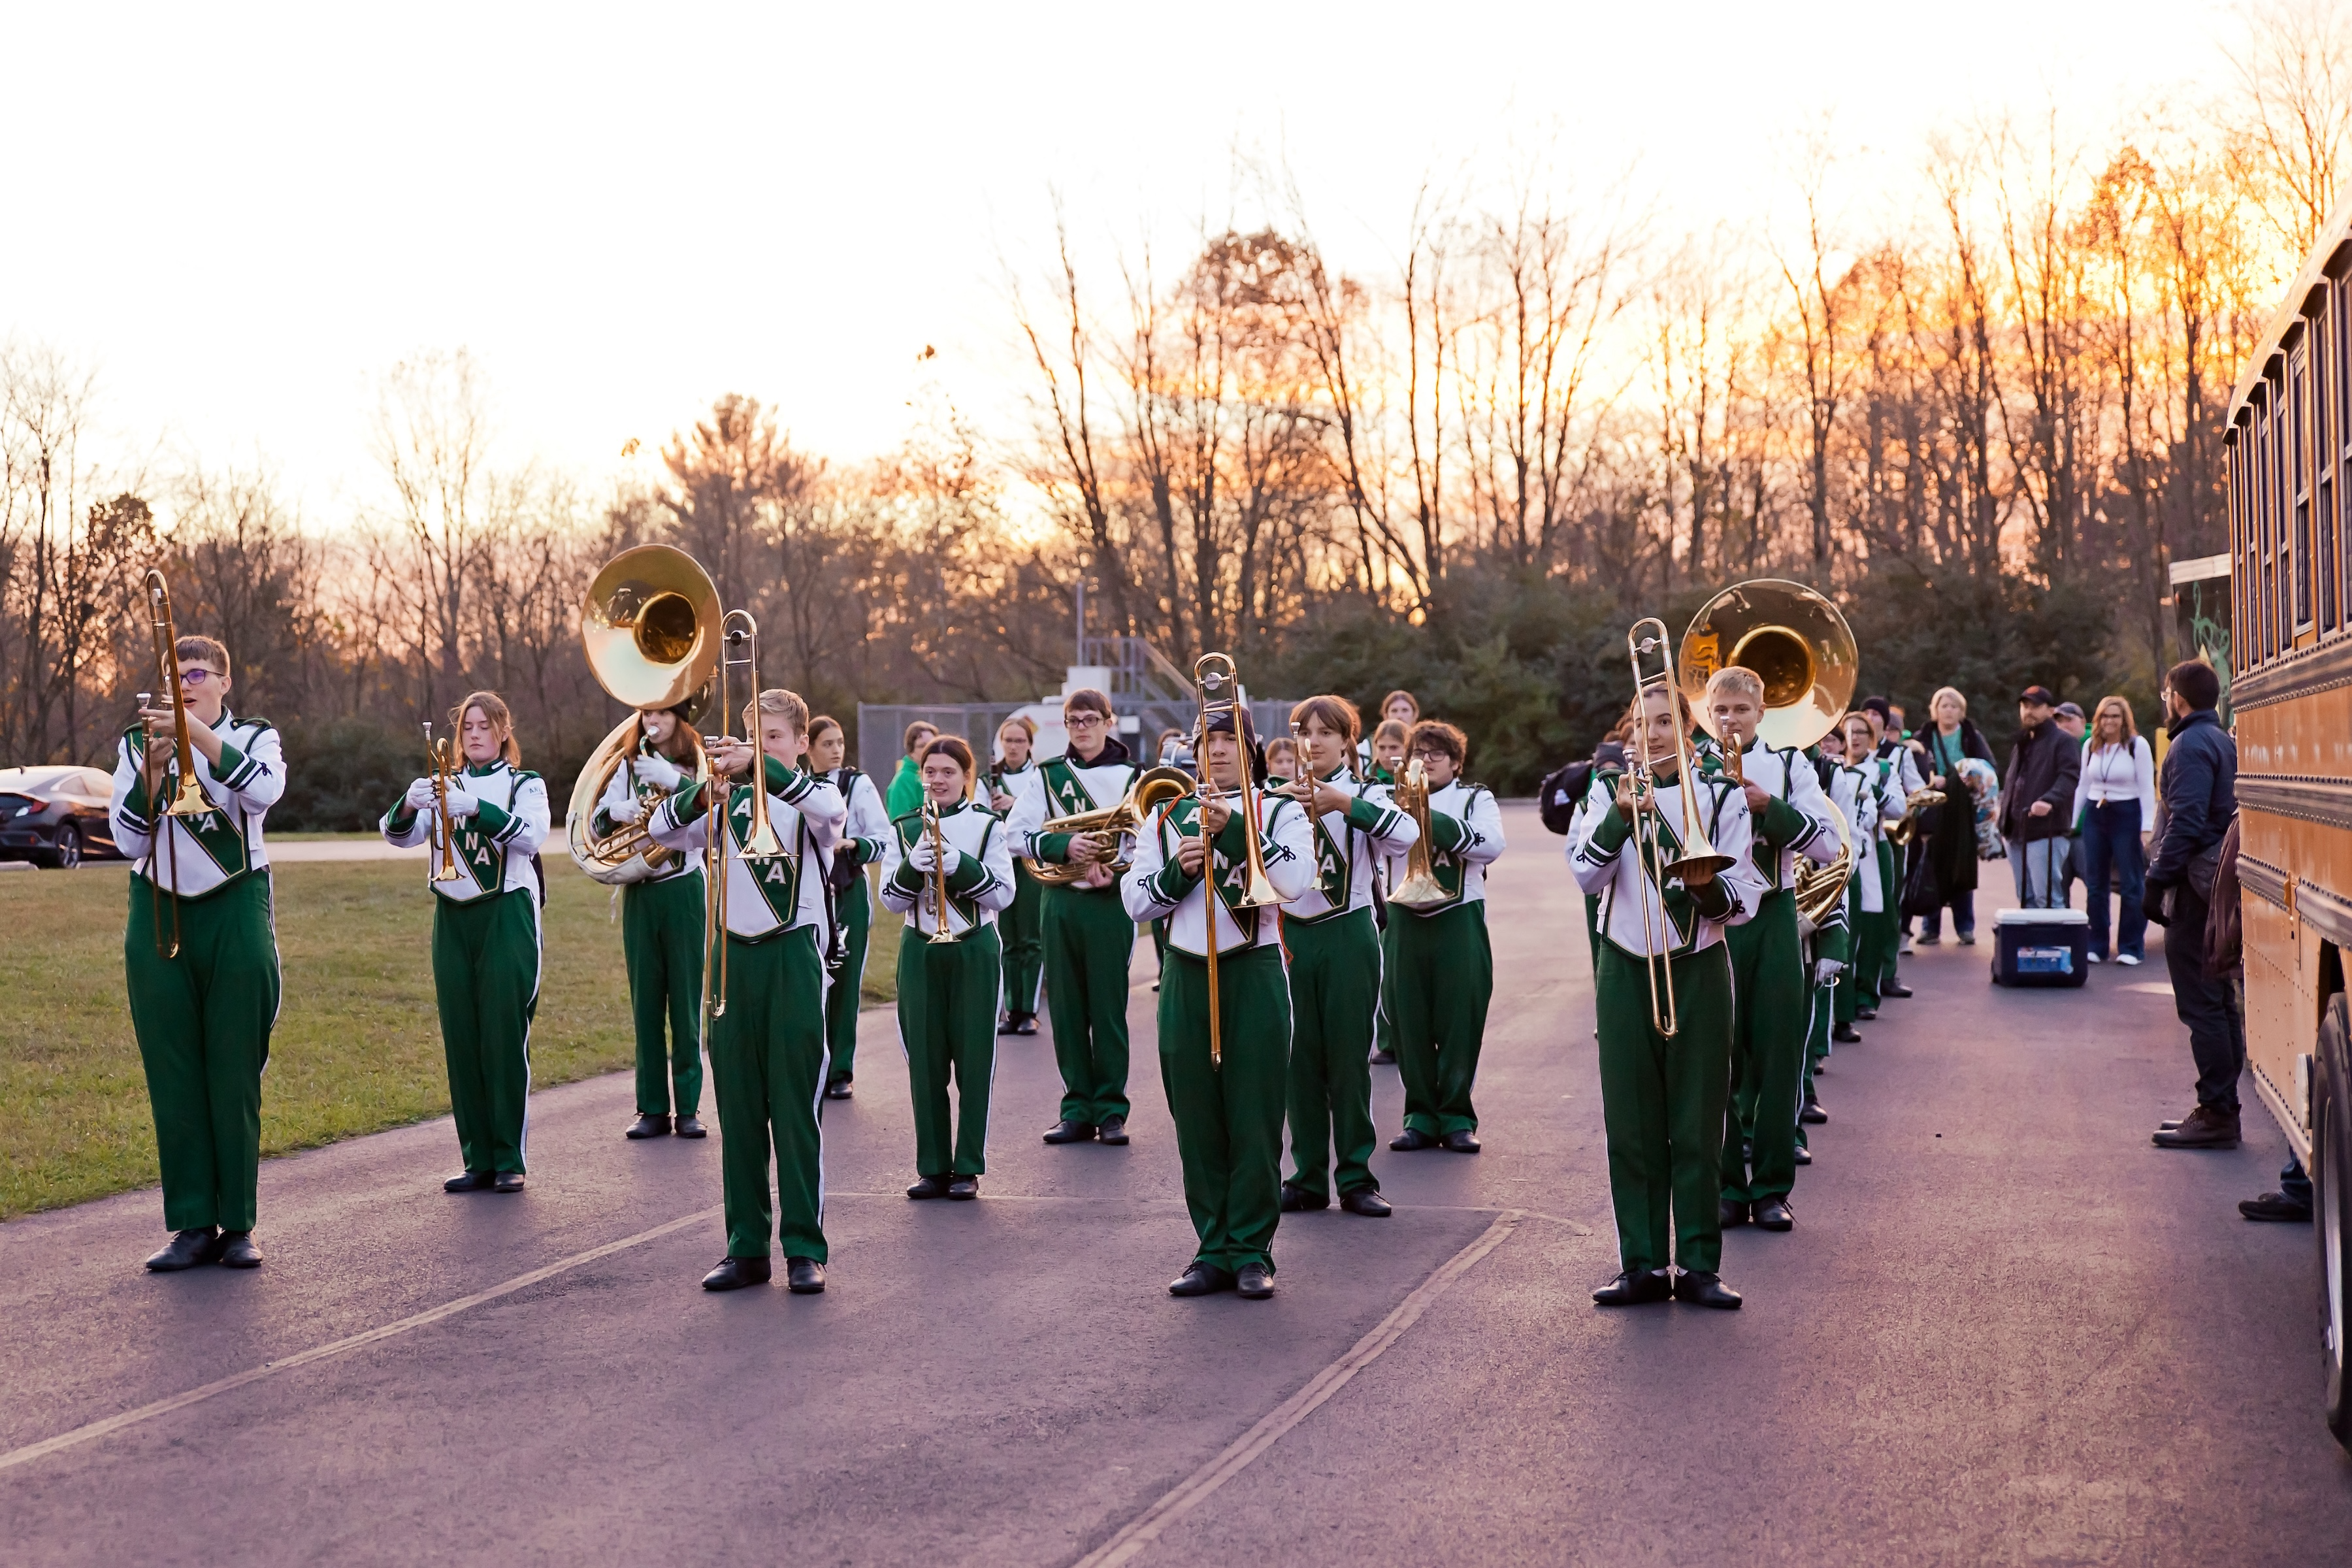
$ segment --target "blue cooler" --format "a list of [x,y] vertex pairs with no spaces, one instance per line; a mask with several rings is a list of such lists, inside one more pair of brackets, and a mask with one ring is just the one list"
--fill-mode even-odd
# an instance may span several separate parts
[[1998,911],[1994,919],[1994,947],[1990,975],[1995,984],[2022,987],[2079,987],[2086,982],[2088,968],[2088,913],[2071,909],[2008,909]]

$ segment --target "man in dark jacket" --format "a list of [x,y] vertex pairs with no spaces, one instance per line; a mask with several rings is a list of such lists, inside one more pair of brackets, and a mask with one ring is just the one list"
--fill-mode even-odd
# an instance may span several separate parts
[[2019,703],[2021,730],[2012,748],[2002,791],[2000,830],[2007,847],[2021,908],[2058,908],[2063,892],[2063,868],[2072,830],[2074,799],[2080,771],[2080,745],[2054,723],[2055,697],[2047,688],[2035,684],[2021,693]]
[[2240,1142],[2239,1078],[2247,1058],[2242,1026],[2228,979],[2212,975],[2206,960],[2207,921],[2220,849],[2235,813],[2235,744],[2218,719],[2219,677],[2210,666],[2192,659],[2172,668],[2166,683],[2168,747],[2158,781],[2165,826],[2147,876],[2146,903],[2152,920],[2166,927],[2164,946],[2179,1017],[2188,1028],[2198,1073],[2196,1108],[2187,1118],[2157,1130],[2153,1140],[2159,1147],[2233,1149]]

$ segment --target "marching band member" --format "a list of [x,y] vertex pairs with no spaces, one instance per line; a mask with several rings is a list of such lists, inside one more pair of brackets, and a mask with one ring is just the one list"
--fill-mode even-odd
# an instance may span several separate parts
[[[1441,721],[1422,721],[1410,731],[1409,750],[1425,769],[1429,789],[1430,866],[1450,898],[1435,909],[1416,910],[1388,904],[1396,959],[1394,1042],[1405,1093],[1404,1130],[1389,1146],[1402,1152],[1439,1146],[1454,1152],[1476,1153],[1480,1147],[1472,1093],[1493,984],[1492,950],[1484,912],[1486,869],[1507,847],[1499,809],[1492,792],[1459,777],[1466,757],[1466,738],[1458,728]],[[1391,889],[1403,879],[1402,854],[1389,858]]]
[[[675,1090],[677,1136],[697,1140],[708,1134],[698,1115],[703,1079],[699,1009],[706,945],[706,888],[698,860],[665,852],[651,878],[620,888],[624,951],[635,1026],[636,1119],[624,1132],[630,1140],[668,1135],[673,1130],[671,1093]],[[649,809],[645,791],[657,798],[679,788],[694,758],[693,733],[677,709],[640,710],[641,739],[636,752],[615,769],[594,813],[593,830],[600,837],[613,834],[618,825],[640,823]]]
[[1847,760],[1832,779],[1832,797],[1849,820],[1854,833],[1854,870],[1850,885],[1848,920],[1856,955],[1838,978],[1832,1039],[1838,1043],[1858,1043],[1861,1037],[1853,1024],[1863,1015],[1861,973],[1868,961],[1870,922],[1885,911],[1884,866],[1874,848],[1885,823],[1901,818],[1904,804],[1883,792],[1873,753],[1874,741],[1867,715],[1856,710],[1843,720]]
[[1268,787],[1278,790],[1286,789],[1301,775],[1296,742],[1286,736],[1276,736],[1265,742],[1265,752]]
[[854,1099],[854,1066],[862,981],[867,960],[873,916],[865,867],[883,860],[891,829],[881,795],[869,776],[845,763],[846,736],[841,722],[826,715],[810,721],[807,745],[811,770],[841,795],[847,813],[842,838],[834,849],[831,874],[835,892],[835,917],[841,928],[844,958],[840,972],[830,978],[826,998],[826,1028],[829,1064],[825,1093],[828,1100]]
[[[1353,705],[1341,697],[1322,694],[1295,705],[1289,720],[1304,742],[1303,767],[1289,794],[1312,823],[1312,881],[1284,910],[1280,931],[1289,961],[1292,1031],[1287,1098],[1294,1173],[1280,1193],[1285,1212],[1328,1207],[1335,1184],[1341,1209],[1368,1217],[1385,1217],[1391,1210],[1368,1164],[1375,1144],[1369,1056],[1382,978],[1380,943],[1372,917],[1373,882],[1379,860],[1402,854],[1419,836],[1412,819],[1394,808],[1385,787],[1356,778],[1351,765],[1360,721]],[[1329,1171],[1336,1153],[1336,1183]]]
[[[823,1229],[823,1142],[819,1108],[826,1076],[824,945],[829,857],[846,822],[846,807],[834,784],[792,767],[804,745],[807,706],[788,689],[768,689],[742,710],[743,722],[757,734],[758,748],[729,735],[710,749],[713,780],[691,784],[656,807],[648,822],[656,842],[699,857],[710,841],[713,797],[723,785],[725,929],[723,932],[723,1012],[716,1009],[709,1047],[720,1124],[728,1254],[700,1282],[707,1290],[729,1290],[770,1280],[770,1237],[780,1241],[793,1293],[820,1293],[829,1253]],[[768,822],[783,853],[749,861],[740,853],[755,825],[752,783],[735,781],[759,764]],[[772,1135],[775,1173],[775,1206],[769,1201]]]
[[[1790,1231],[1798,1121],[1802,1097],[1810,989],[1793,891],[1796,858],[1832,860],[1842,847],[1815,768],[1797,749],[1769,747],[1755,734],[1765,712],[1763,681],[1753,671],[1736,666],[1717,669],[1708,681],[1705,697],[1723,752],[1738,754],[1753,855],[1765,891],[1752,903],[1748,919],[1726,931],[1735,997],[1728,1110],[1722,1142],[1721,1222],[1726,1227],[1753,1222],[1765,1230]],[[1720,755],[1711,755],[1702,773],[1724,771]]]
[[[1122,888],[1125,915],[1135,921],[1168,917],[1171,949],[1159,1005],[1159,1048],[1163,1086],[1176,1128],[1187,1203],[1200,1245],[1193,1259],[1168,1289],[1186,1298],[1233,1289],[1254,1300],[1273,1294],[1271,1246],[1281,1211],[1280,1163],[1291,1012],[1277,914],[1271,909],[1237,907],[1248,871],[1248,833],[1255,830],[1266,877],[1282,899],[1296,900],[1313,878],[1309,829],[1296,803],[1279,795],[1257,794],[1257,824],[1236,810],[1244,767],[1262,779],[1263,768],[1245,712],[1237,721],[1230,708],[1207,715],[1202,742],[1202,790],[1164,805],[1142,834]],[[1211,1058],[1208,965],[1213,921],[1220,1058]],[[1203,872],[1203,825],[1213,857]]]
[[[1045,889],[1025,865],[1015,862],[1013,903],[996,921],[1003,947],[1003,992],[998,1033],[1024,1037],[1034,1036],[1043,973],[1042,912]],[[1035,724],[1026,716],[1015,716],[1000,726],[996,743],[1002,760],[989,770],[990,806],[1001,819],[1008,817],[1027,778],[1036,768],[1033,754]]]
[[[1601,1085],[1621,1273],[1592,1294],[1598,1306],[1630,1306],[1675,1298],[1709,1307],[1737,1310],[1742,1299],[1721,1282],[1720,1173],[1734,1010],[1731,967],[1723,932],[1748,919],[1766,887],[1752,857],[1752,815],[1727,782],[1680,778],[1675,752],[1677,727],[1687,733],[1687,713],[1678,689],[1657,685],[1644,689],[1633,712],[1653,760],[1654,790],[1643,799],[1629,773],[1618,784],[1613,809],[1586,816],[1573,861],[1580,887],[1602,897],[1602,942],[1596,982]],[[1654,883],[1630,844],[1638,811],[1654,815],[1663,859],[1677,854],[1685,789],[1690,791],[1691,816],[1730,863],[1723,870]],[[1656,1026],[1650,988],[1654,978],[1672,1000],[1678,1032],[1670,1038]],[[1670,956],[1671,984],[1654,972],[1659,950]]]
[[[1900,905],[1904,858],[1880,824],[1874,832],[1883,905],[1875,924],[1868,928],[1868,953],[1859,976],[1861,1016],[1873,1016],[1882,998],[1908,998],[1914,993],[1897,978],[1903,930]],[[1867,698],[1860,708],[1869,721],[1874,740],[1872,764],[1880,795],[1906,807],[1911,794],[1926,785],[1918,760],[1925,748],[1893,729],[1895,710],[1885,697]]]
[[902,754],[898,767],[887,789],[886,810],[887,817],[893,818],[919,806],[922,793],[917,760],[921,751],[938,733],[937,726],[928,721],[917,720],[907,726],[902,738]]
[[509,710],[495,692],[470,693],[451,710],[463,765],[443,781],[419,777],[380,822],[386,841],[402,848],[425,844],[438,827],[454,842],[459,878],[428,882],[435,898],[432,951],[437,1010],[464,1170],[444,1182],[444,1191],[519,1193],[525,1187],[530,1031],[538,997],[541,962],[540,886],[533,858],[550,832],[550,805],[541,775],[522,769]]
[[[1838,980],[1851,962],[1853,935],[1849,917],[1853,872],[1849,869],[1846,892],[1807,938],[1807,975],[1810,991],[1805,1073],[1798,1133],[1798,1164],[1811,1163],[1804,1126],[1827,1122],[1829,1117],[1820,1105],[1815,1079],[1832,1050],[1831,1034]],[[1838,800],[1833,786],[1846,751],[1842,728],[1833,727],[1818,743],[1812,763],[1830,810],[1844,826],[1845,843],[1859,845],[1863,839]]]
[[1056,1058],[1066,1089],[1057,1122],[1043,1135],[1048,1144],[1072,1143],[1097,1139],[1115,1146],[1127,1144],[1129,1043],[1126,1013],[1135,929],[1121,909],[1109,864],[1123,852],[1123,835],[1046,833],[1042,829],[1048,819],[1111,808],[1123,800],[1140,772],[1118,739],[1109,698],[1091,688],[1076,689],[1063,699],[1070,750],[1042,765],[1022,791],[1009,822],[1013,852],[1045,863],[1090,863],[1081,879],[1045,889],[1043,928],[1047,999]]
[[1405,738],[1421,716],[1417,699],[1409,691],[1399,689],[1390,692],[1383,698],[1380,709],[1381,720],[1370,737],[1357,743],[1359,767],[1369,773],[1378,764],[1379,739],[1381,732],[1395,726],[1397,762],[1391,771],[1401,775]]
[[128,998],[155,1124],[165,1219],[173,1239],[144,1262],[151,1271],[173,1271],[208,1263],[251,1268],[262,1261],[250,1235],[256,1224],[261,1079],[281,994],[264,818],[287,782],[278,732],[264,720],[233,715],[226,706],[232,664],[224,645],[206,636],[182,636],[172,646],[195,778],[210,810],[199,816],[165,816],[180,787],[174,714],[169,695],[152,694],[118,746],[110,814],[113,842],[132,862],[124,950]]
[[[929,742],[918,762],[929,809],[936,813],[940,847],[934,848],[923,807],[892,821],[881,894],[886,907],[907,917],[898,956],[898,1015],[913,1102],[918,1181],[907,1190],[909,1199],[977,1198],[985,1156],[990,1096],[995,1068],[995,1026],[1002,965],[996,922],[1016,897],[1009,837],[996,816],[968,799],[976,772],[971,748],[959,737],[944,736]],[[950,1119],[950,1080],[958,1089],[958,1106]],[[942,921],[957,942],[936,942]],[[945,910],[936,895],[944,878]]]
[[[1374,915],[1383,965],[1376,1021],[1375,1047],[1370,1061],[1375,1065],[1395,1065],[1396,1058],[1393,1044],[1395,954],[1394,941],[1396,923],[1385,908],[1387,861],[1381,860],[1374,889]],[[1395,720],[1384,720],[1376,727],[1369,742],[1370,761],[1364,776],[1371,783],[1391,788],[1402,773],[1409,725]]]

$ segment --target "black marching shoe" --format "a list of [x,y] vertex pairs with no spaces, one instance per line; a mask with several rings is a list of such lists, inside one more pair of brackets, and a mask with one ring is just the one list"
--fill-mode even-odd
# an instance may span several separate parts
[[1719,1198],[1718,1212],[1719,1226],[1726,1230],[1748,1224],[1749,1205],[1746,1202]]
[[1801,1141],[1793,1147],[1793,1163],[1801,1166],[1809,1165],[1813,1162],[1809,1149]]
[[1878,1016],[1876,1009],[1868,1007],[1857,1007],[1855,1016],[1858,1021],[1874,1021]]
[[1901,999],[1912,997],[1915,994],[1913,989],[1898,982],[1890,982],[1881,984],[1880,994],[1882,999],[1892,998]]
[[1344,1212],[1365,1217],[1389,1217],[1392,1213],[1392,1206],[1374,1187],[1361,1187],[1342,1194],[1339,1205]]
[[1757,1203],[1753,1212],[1753,1224],[1760,1229],[1777,1232],[1788,1232],[1793,1228],[1793,1215],[1786,1197],[1781,1197]]
[[1853,1044],[1861,1043],[1862,1037],[1850,1022],[1840,1021],[1833,1024],[1831,1038],[1834,1043]]
[[772,1275],[768,1258],[741,1258],[730,1255],[703,1277],[700,1287],[709,1291],[726,1291],[768,1282]]
[[526,1176],[520,1173],[507,1173],[501,1172],[495,1174],[490,1190],[499,1194],[511,1194],[522,1192],[526,1185]]
[[1622,1307],[1662,1302],[1670,1299],[1673,1289],[1671,1279],[1664,1271],[1622,1271],[1611,1283],[1592,1290],[1592,1300],[1597,1307]]
[[843,1100],[854,1099],[854,1079],[846,1078],[828,1081],[824,1090],[824,1097],[829,1100]]
[[2230,1149],[2237,1147],[2241,1140],[2240,1113],[2200,1105],[2175,1126],[2158,1129],[2151,1137],[2157,1147],[2196,1149],[2201,1148]]
[[1270,1298],[1275,1292],[1270,1271],[1265,1265],[1254,1262],[1244,1266],[1238,1272],[1234,1288],[1238,1295],[1245,1299],[1262,1300]]
[[1001,1016],[996,1032],[1000,1037],[1012,1036],[1017,1033],[1015,1018],[1010,1013]]
[[1098,1126],[1097,1134],[1099,1142],[1107,1145],[1126,1146],[1129,1142],[1125,1116],[1113,1115],[1105,1118]]
[[178,1231],[167,1246],[144,1260],[144,1268],[158,1272],[176,1271],[215,1262],[219,1257],[220,1238],[215,1227],[205,1226]]
[[955,1178],[948,1184],[947,1195],[950,1200],[966,1201],[977,1199],[979,1193],[979,1178],[975,1175],[962,1175]]
[[924,1200],[943,1198],[949,1194],[950,1179],[943,1175],[922,1175],[912,1184],[906,1189],[906,1195],[911,1200]]
[[1440,1142],[1441,1145],[1445,1151],[1459,1153],[1475,1154],[1480,1152],[1481,1144],[1474,1133],[1467,1130],[1459,1130],[1444,1135]]
[[452,1193],[487,1190],[494,1186],[495,1175],[489,1172],[467,1171],[446,1180],[444,1184],[444,1192]]
[[1043,1141],[1048,1144],[1066,1144],[1095,1140],[1098,1131],[1096,1124],[1065,1118],[1059,1121],[1044,1134]]
[[1234,1288],[1235,1282],[1234,1275],[1197,1258],[1168,1287],[1170,1295],[1181,1298],[1202,1297]]
[[263,1260],[262,1255],[252,1240],[250,1231],[224,1232],[218,1260],[221,1266],[233,1268],[251,1268],[259,1267]]
[[1407,1128],[1388,1145],[1393,1152],[1413,1152],[1437,1147],[1440,1140],[1426,1132]]
[[1825,1110],[1815,1098],[1808,1096],[1801,1107],[1800,1122],[1809,1125],[1827,1124],[1829,1119]]
[[1369,1059],[1374,1065],[1396,1065],[1397,1058],[1392,1049],[1376,1050]]
[[1687,1303],[1720,1310],[1738,1310],[1743,1302],[1739,1293],[1722,1284],[1718,1273],[1685,1271],[1675,1282],[1674,1294],[1676,1300]]
[[1322,1210],[1328,1207],[1329,1201],[1327,1194],[1311,1194],[1286,1181],[1280,1187],[1279,1212],[1289,1213]]
[[631,1140],[642,1140],[669,1135],[673,1130],[669,1113],[641,1113],[625,1131],[625,1137]]
[[701,1139],[708,1136],[707,1129],[701,1121],[696,1116],[688,1114],[677,1116],[674,1125],[675,1136],[686,1139]]
[[2242,1216],[2250,1220],[2293,1223],[2310,1223],[2314,1215],[2310,1203],[2297,1203],[2280,1192],[2266,1192],[2255,1198],[2240,1201],[2238,1207]]
[[1034,1037],[1038,1032],[1036,1019],[1034,1014],[1015,1015],[1012,1033],[1020,1037]]
[[789,1292],[795,1294],[821,1294],[826,1287],[824,1265],[807,1258],[787,1258],[787,1282]]

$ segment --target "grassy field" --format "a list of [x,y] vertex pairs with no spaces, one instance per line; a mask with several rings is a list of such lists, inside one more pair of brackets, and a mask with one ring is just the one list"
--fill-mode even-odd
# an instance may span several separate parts
[[[0,1038],[0,1115],[15,1130],[0,1152],[0,1220],[152,1184],[157,1179],[151,1111],[123,994],[121,946],[128,873],[118,862],[69,874],[36,872],[0,877],[0,924],[19,934],[0,944],[0,994],[8,996],[10,1020]],[[415,863],[383,861],[287,864],[273,870],[285,995],[263,1086],[263,1154],[282,1153],[442,1114],[449,1108],[429,969],[430,897]],[[559,856],[547,859],[546,958],[532,1046],[533,1082],[541,1088],[629,1066],[633,1045],[619,931],[609,893]],[[865,1003],[892,1001],[898,921],[877,920]]]

